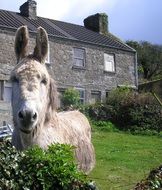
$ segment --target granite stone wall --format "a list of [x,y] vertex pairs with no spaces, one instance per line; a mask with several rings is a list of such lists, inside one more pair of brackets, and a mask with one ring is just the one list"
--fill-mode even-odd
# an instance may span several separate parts
[[[102,99],[104,99],[106,95],[106,91],[108,91],[116,87],[121,85],[125,85],[136,86],[135,63],[135,54],[131,52],[126,52],[118,50],[107,48],[99,47],[95,47],[90,45],[73,42],[74,43],[69,42],[55,41],[55,43],[50,41],[50,58],[51,68],[54,74],[52,75],[57,82],[59,88],[67,88],[71,86],[75,87],[79,87],[85,89],[86,97],[86,101],[87,103],[91,101],[91,91],[93,90],[101,92]],[[75,68],[73,65],[73,47],[84,48],[86,53],[86,59],[85,68]],[[104,53],[110,53],[115,55],[116,73],[105,72],[104,69]]]
[[[85,90],[85,103],[91,103],[91,91],[99,91],[101,94],[102,100],[104,100],[107,91],[111,90],[111,89],[121,85],[125,85],[136,86],[135,61],[135,53],[131,52],[128,52],[110,48],[106,48],[101,46],[95,46],[88,44],[75,41],[66,40],[62,39],[49,37],[50,43],[49,42],[50,50],[50,63],[46,65],[50,73],[55,80],[59,89],[65,89],[69,87],[76,87],[81,88]],[[0,30],[0,80],[9,80],[9,76],[11,71],[16,63],[16,60],[14,52],[14,41],[15,31],[10,31]],[[81,48],[85,49],[86,61],[84,68],[77,68],[73,66],[73,48],[75,47]],[[104,53],[109,53],[114,54],[115,58],[116,72],[112,73],[106,72],[104,70]],[[10,104],[0,100],[0,126],[4,120],[11,122],[11,111]],[[34,47],[35,43],[35,38],[30,34],[31,38],[29,48],[29,53],[33,52]]]

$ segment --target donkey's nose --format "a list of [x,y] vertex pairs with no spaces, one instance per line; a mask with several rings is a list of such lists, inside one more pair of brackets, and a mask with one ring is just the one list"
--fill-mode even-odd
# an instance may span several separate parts
[[20,110],[18,114],[18,118],[27,125],[34,122],[37,118],[37,113],[34,111],[30,109],[24,109]]

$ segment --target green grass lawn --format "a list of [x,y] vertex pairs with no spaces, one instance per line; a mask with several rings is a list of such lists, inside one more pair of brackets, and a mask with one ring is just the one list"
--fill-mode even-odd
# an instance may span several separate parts
[[110,132],[105,132],[97,131],[93,133],[93,143],[95,147],[96,155],[96,165],[95,169],[91,172],[90,177],[92,180],[96,181],[97,187],[98,185],[99,190],[112,190],[116,189],[123,190],[129,190],[134,188],[135,184],[147,176],[150,170],[162,164],[162,137],[152,136],[136,136],[129,134]]

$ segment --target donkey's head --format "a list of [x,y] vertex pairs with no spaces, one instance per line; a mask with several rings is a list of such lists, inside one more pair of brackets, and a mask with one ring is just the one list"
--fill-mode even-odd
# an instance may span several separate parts
[[37,32],[36,41],[36,45],[33,54],[27,55],[28,38],[29,40],[28,30],[26,26],[21,26],[17,31],[15,41],[15,51],[17,59],[18,64],[14,69],[11,74],[11,80],[13,85],[12,100],[13,118],[15,126],[19,130],[25,133],[29,133],[33,130],[39,125],[43,124],[49,120],[52,111],[56,108],[57,92],[54,82],[50,77],[44,64],[48,51],[48,37],[46,32],[43,28],[39,27]]

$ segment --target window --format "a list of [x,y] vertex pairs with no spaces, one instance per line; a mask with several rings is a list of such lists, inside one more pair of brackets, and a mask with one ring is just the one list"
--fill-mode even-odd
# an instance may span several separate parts
[[50,46],[48,42],[48,52],[47,57],[45,61],[46,64],[50,64]]
[[109,96],[110,91],[106,91],[106,100]]
[[101,102],[101,92],[99,91],[91,91],[91,103]]
[[0,80],[0,100],[3,100],[4,87],[4,81],[2,80]]
[[115,66],[114,55],[112,54],[108,54],[104,53],[104,70],[108,72],[115,72]]
[[85,50],[80,48],[75,48],[73,49],[74,53],[74,66],[79,67],[85,67]]
[[76,88],[76,91],[77,89],[80,95],[80,103],[83,104],[85,103],[85,90],[82,88]]
[[4,86],[4,101],[9,102],[11,102],[12,88],[12,86],[11,82],[7,81],[5,81]]
[[11,101],[12,87],[11,83],[9,81],[5,81],[1,80],[0,83],[0,100],[7,101],[5,102],[10,102]]

